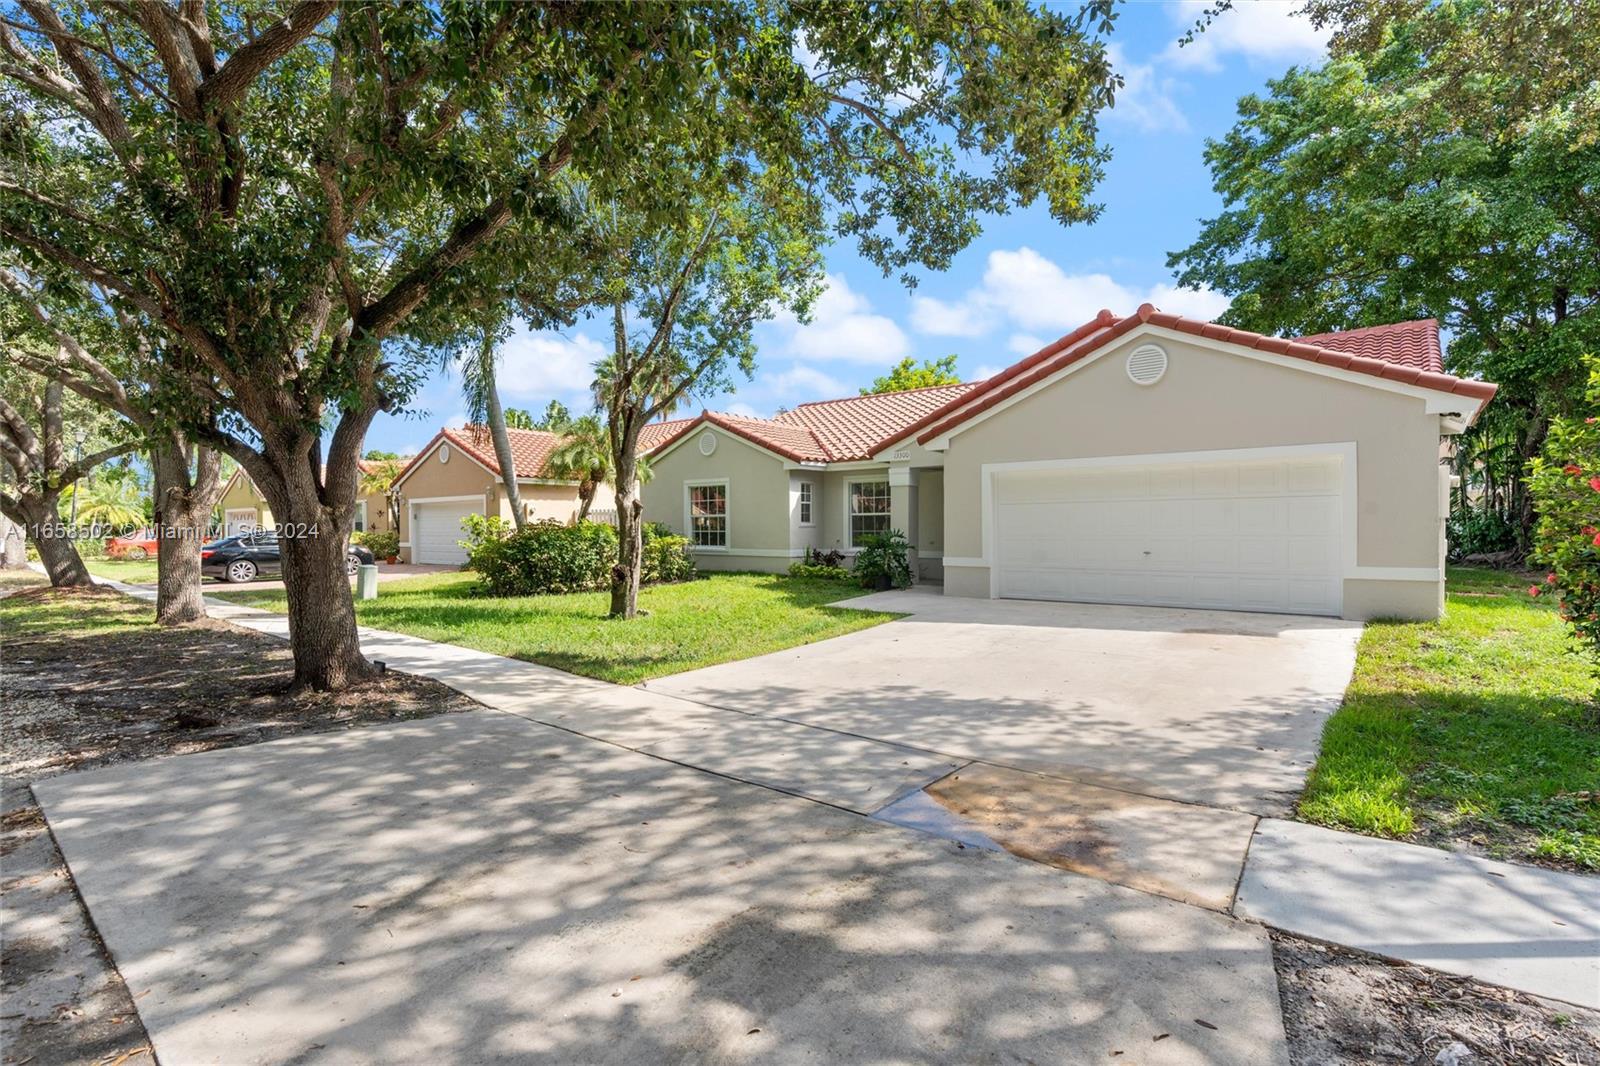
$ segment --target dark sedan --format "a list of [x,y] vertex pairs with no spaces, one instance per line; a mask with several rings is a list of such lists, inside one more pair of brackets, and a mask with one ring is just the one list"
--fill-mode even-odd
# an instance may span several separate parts
[[[278,534],[273,531],[260,531],[226,538],[201,547],[201,567],[203,576],[212,577],[231,583],[249,582],[261,577],[281,577],[281,559]],[[355,576],[360,565],[375,563],[375,558],[369,550],[359,545],[350,545],[346,555],[346,573]]]

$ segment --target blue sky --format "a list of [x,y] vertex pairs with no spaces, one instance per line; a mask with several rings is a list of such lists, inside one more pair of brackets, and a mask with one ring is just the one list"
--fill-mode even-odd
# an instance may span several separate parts
[[[731,394],[694,401],[687,413],[706,407],[768,417],[780,406],[850,395],[907,354],[920,360],[957,352],[964,380],[982,378],[1075,327],[1104,307],[1126,314],[1146,299],[1169,311],[1211,318],[1226,308],[1225,297],[1175,289],[1166,253],[1187,244],[1220,206],[1203,161],[1204,142],[1232,127],[1238,97],[1258,91],[1292,65],[1318,61],[1324,42],[1314,28],[1294,13],[1295,0],[1246,0],[1222,15],[1196,43],[1180,49],[1175,42],[1205,7],[1203,2],[1124,3],[1111,39],[1114,62],[1127,81],[1114,109],[1102,117],[1102,137],[1114,152],[1095,197],[1105,208],[1095,224],[1060,227],[1041,205],[989,221],[984,232],[943,274],[924,277],[912,293],[858,259],[847,245],[834,246],[828,257],[829,284],[807,325],[785,318],[760,327],[757,375]],[[604,325],[582,320],[567,331],[517,334],[506,344],[501,388],[505,404],[538,411],[557,398],[576,411],[587,409],[592,363],[604,353]],[[409,415],[380,415],[368,435],[367,447],[410,453],[419,449],[441,425],[464,422],[459,380],[439,372],[421,390]]]

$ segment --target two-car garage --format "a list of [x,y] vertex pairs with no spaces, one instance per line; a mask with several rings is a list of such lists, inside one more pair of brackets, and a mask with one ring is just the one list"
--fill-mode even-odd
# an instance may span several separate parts
[[1339,615],[1342,607],[1342,456],[1308,455],[1291,458],[1240,461],[1161,463],[1080,461],[1066,464],[1026,464],[993,473],[995,568],[995,594],[1001,597],[1329,615]]

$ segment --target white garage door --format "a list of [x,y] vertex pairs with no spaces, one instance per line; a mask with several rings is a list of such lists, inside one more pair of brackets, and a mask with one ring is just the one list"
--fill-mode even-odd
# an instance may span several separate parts
[[467,535],[461,524],[466,515],[483,513],[483,502],[461,501],[414,504],[412,535],[413,561],[419,563],[461,565],[467,561],[467,550],[459,543]]
[[1313,614],[1339,615],[1342,605],[1341,458],[1311,457],[1290,460],[1081,468],[999,473],[995,479],[996,535],[998,594],[1003,597]]

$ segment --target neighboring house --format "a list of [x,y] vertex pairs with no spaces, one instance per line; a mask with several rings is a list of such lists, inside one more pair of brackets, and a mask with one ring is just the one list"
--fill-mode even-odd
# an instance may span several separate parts
[[[226,484],[217,506],[222,510],[224,536],[231,536],[261,528],[272,528],[274,521],[269,505],[242,467],[237,467]],[[359,498],[353,527],[355,531],[383,531],[390,528],[386,501],[383,493],[363,493]],[[378,464],[360,459],[357,464],[363,474],[372,472]]]
[[703,412],[656,446],[643,496],[646,516],[688,535],[701,568],[781,571],[810,547],[852,554],[861,535],[893,527],[907,534],[921,580],[942,581],[944,594],[1315,614],[1349,617],[1436,618],[1442,609],[1449,471],[1441,464],[1441,440],[1463,431],[1493,395],[1497,386],[1443,374],[1437,323],[1431,320],[1285,340],[1162,313],[1147,304],[1126,318],[1103,311],[1094,320],[984,382],[806,404],[767,420]]
[[[471,426],[461,429],[442,429],[396,478],[392,489],[400,495],[400,551],[404,562],[462,565],[467,559],[462,522],[470,514],[498,516],[513,520],[491,438],[484,427]],[[546,431],[510,429],[510,436],[519,494],[527,518],[571,522],[579,508],[579,482],[551,477],[547,461],[562,438]],[[596,519],[609,518],[614,508],[614,496],[609,486],[600,485],[589,513]]]

